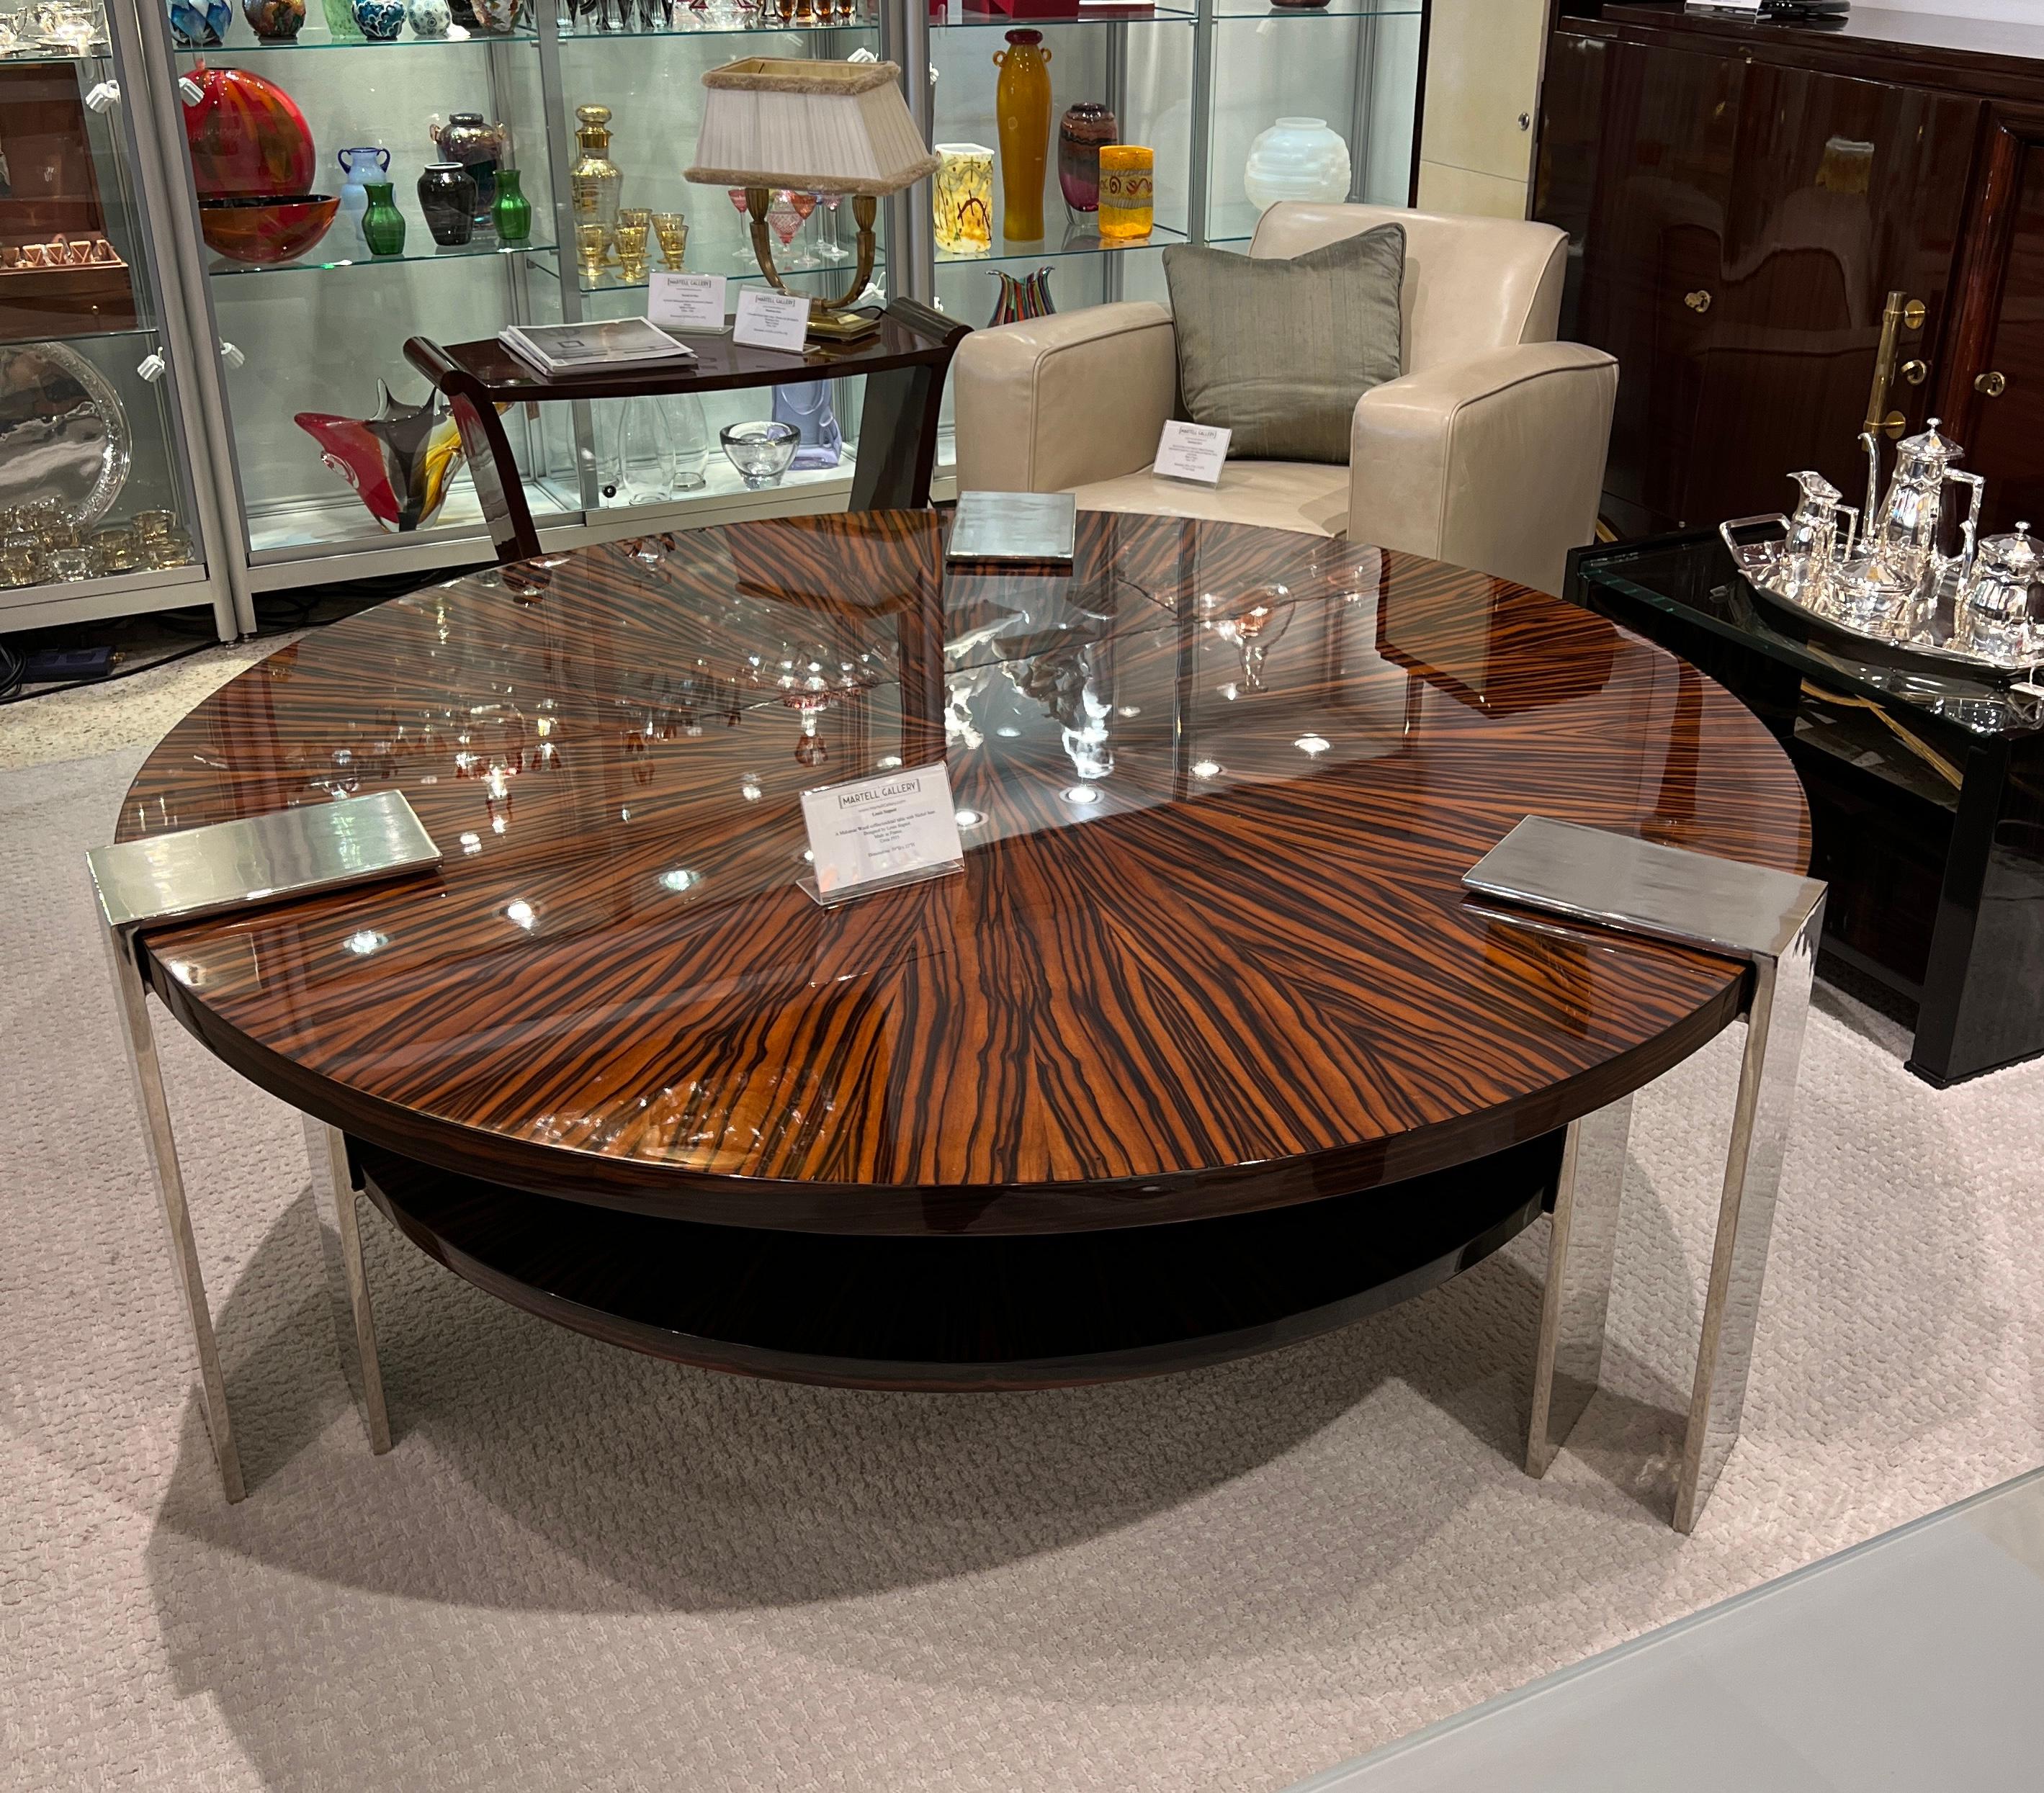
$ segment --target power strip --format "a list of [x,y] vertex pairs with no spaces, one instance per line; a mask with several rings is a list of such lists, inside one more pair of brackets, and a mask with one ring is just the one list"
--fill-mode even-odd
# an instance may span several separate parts
[[113,647],[103,646],[82,649],[38,651],[28,655],[23,677],[25,685],[94,681],[108,678],[111,674],[114,654]]

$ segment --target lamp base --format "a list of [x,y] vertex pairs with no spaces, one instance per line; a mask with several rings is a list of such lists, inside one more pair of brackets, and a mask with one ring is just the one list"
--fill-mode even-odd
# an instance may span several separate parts
[[813,309],[807,331],[810,337],[828,342],[848,342],[863,340],[878,332],[881,319],[879,313],[820,309]]

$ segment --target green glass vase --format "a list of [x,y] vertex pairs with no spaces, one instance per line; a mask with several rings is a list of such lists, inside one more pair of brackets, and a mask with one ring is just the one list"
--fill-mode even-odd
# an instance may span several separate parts
[[406,237],[406,221],[395,205],[391,182],[367,183],[365,189],[368,202],[362,220],[362,232],[365,244],[373,255],[396,255],[402,253]]
[[323,0],[322,10],[331,40],[336,42],[362,42],[365,40],[364,34],[355,18],[349,0]]
[[500,244],[513,245],[524,243],[531,235],[532,213],[531,202],[522,194],[519,170],[500,167],[496,173],[496,194],[493,208],[493,221]]

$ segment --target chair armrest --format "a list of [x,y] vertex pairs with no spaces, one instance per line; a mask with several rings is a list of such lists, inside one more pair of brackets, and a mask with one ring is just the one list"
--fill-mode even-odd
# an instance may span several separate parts
[[1561,591],[1568,550],[1593,539],[1619,374],[1612,356],[1578,344],[1546,343],[1517,345],[1386,383],[1366,394],[1357,405],[1351,430],[1350,537],[1496,574],[1554,594]]
[[1176,397],[1177,372],[1172,317],[1162,306],[1148,301],[1104,305],[974,332],[960,344],[953,362],[957,474],[959,490],[1056,491],[1124,474],[1151,465]]

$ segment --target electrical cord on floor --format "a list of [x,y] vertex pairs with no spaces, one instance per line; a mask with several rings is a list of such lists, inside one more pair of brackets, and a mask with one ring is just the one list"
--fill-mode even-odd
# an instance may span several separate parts
[[[160,668],[221,644],[210,640],[197,643],[171,654],[110,673],[102,678],[69,681],[21,691],[22,676],[18,671],[10,682],[3,668],[0,670],[0,707],[9,706],[68,691],[98,687]],[[15,660],[24,670],[27,662],[1,646],[0,654]]]
[[0,703],[11,700],[23,682],[27,662],[25,656],[17,654],[3,641],[0,641]]

